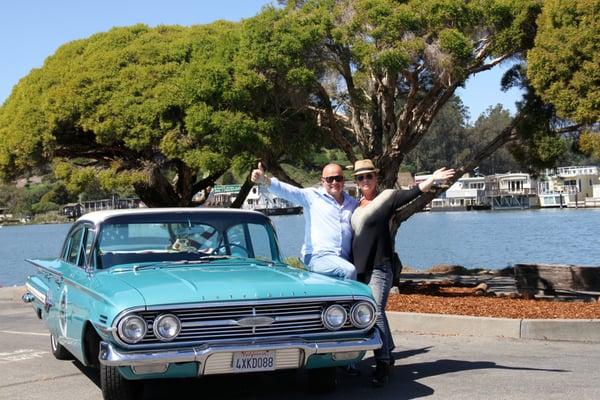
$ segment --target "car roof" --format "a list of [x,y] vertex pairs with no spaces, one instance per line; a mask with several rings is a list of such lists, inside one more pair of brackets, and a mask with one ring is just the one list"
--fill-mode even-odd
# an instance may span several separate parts
[[224,213],[235,214],[233,213],[256,215],[256,214],[264,216],[264,214],[255,211],[230,208],[181,208],[148,208],[126,209],[119,209],[96,211],[85,214],[78,219],[78,221],[89,221],[95,224],[100,223],[110,218],[130,215],[173,214],[187,213],[200,214],[207,214]]

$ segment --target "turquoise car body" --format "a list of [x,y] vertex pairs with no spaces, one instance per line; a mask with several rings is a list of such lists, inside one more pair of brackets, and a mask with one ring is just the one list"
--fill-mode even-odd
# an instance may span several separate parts
[[[281,260],[275,232],[268,218],[256,212],[233,210],[180,209],[148,209],[146,210],[108,211],[84,215],[70,228],[59,258],[28,260],[37,267],[37,273],[28,277],[24,299],[32,304],[37,314],[46,324],[59,349],[65,350],[85,365],[115,367],[125,380],[195,377],[211,373],[231,373],[227,366],[207,372],[209,356],[247,351],[272,351],[275,355],[298,349],[297,368],[320,368],[346,364],[360,360],[367,351],[381,347],[381,341],[374,327],[374,303],[369,287],[359,282],[332,278],[287,265]],[[163,233],[167,221],[191,221],[185,237],[176,232],[169,239],[185,246],[202,235],[221,237],[209,244],[210,256],[198,256],[198,251],[151,250],[140,248],[124,252],[122,246],[112,253],[102,242],[108,234],[108,225],[132,229],[129,220],[146,223],[149,228]],[[138,342],[129,341],[120,331],[122,319],[136,314],[146,321],[147,334]],[[180,325],[179,336],[171,340],[159,340],[156,331],[159,314],[177,315]],[[344,310],[333,316],[346,314],[342,328],[329,329],[323,312],[337,302]],[[355,325],[352,312],[359,302],[366,311],[373,305],[373,318],[364,325]],[[223,230],[201,234],[191,231],[206,219],[206,226],[224,226]],[[294,319],[303,307],[311,308],[302,318],[312,321],[310,326]],[[219,324],[221,330],[204,338],[203,330],[211,331],[211,324]],[[227,246],[227,227],[234,225],[236,230]],[[235,316],[230,319],[218,317],[225,310]],[[260,309],[268,309],[269,315],[257,319]],[[285,316],[276,315],[280,306],[289,311]],[[252,242],[251,232],[261,237],[261,243]],[[256,334],[260,329],[271,329],[277,333]],[[282,323],[282,333],[274,328],[281,319]],[[245,328],[248,323],[248,333],[235,333]],[[211,318],[201,316],[206,309]],[[184,322],[189,314],[192,322]],[[317,322],[316,309],[321,313]]]

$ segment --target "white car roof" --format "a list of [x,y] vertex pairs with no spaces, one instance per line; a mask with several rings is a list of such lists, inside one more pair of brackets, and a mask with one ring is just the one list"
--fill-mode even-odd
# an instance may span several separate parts
[[259,212],[249,210],[245,210],[233,208],[181,208],[147,208],[125,209],[116,209],[90,212],[81,216],[77,221],[90,221],[96,224],[104,221],[109,218],[117,216],[148,214],[173,213],[197,213],[202,214],[220,212],[248,214],[257,214],[264,215]]

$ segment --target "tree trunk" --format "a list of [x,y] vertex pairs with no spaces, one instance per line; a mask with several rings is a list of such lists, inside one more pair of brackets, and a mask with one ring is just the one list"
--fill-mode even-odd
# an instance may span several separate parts
[[180,202],[181,200],[175,191],[172,184],[170,183],[162,173],[158,165],[154,164],[146,165],[145,173],[146,171],[147,177],[145,182],[134,183],[134,187],[135,191],[138,196],[147,207],[176,207],[181,205]]
[[239,192],[234,201],[230,206],[230,208],[241,208],[247,196],[254,185],[254,184],[250,179],[250,174],[249,174],[241,187]]

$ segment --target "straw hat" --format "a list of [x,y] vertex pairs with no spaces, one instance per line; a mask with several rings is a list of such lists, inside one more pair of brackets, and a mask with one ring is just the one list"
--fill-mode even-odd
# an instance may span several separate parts
[[354,171],[353,176],[369,173],[378,173],[380,170],[376,168],[375,167],[371,159],[365,159],[363,160],[359,160],[355,162],[354,167]]

